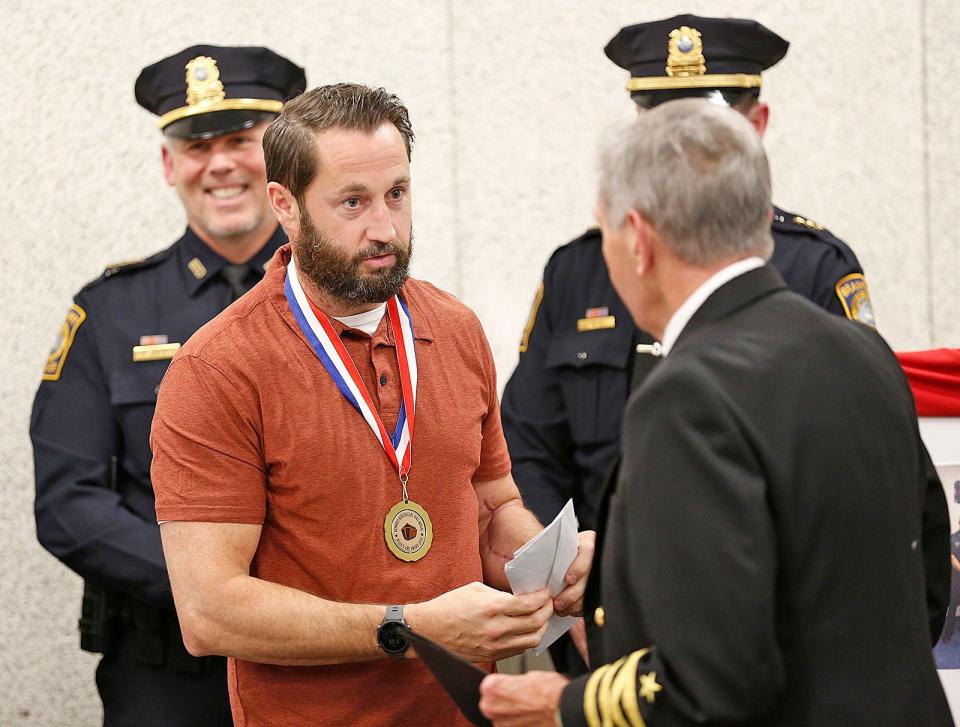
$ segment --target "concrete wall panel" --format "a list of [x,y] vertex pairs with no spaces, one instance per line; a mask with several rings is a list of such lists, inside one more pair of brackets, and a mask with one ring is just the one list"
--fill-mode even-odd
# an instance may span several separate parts
[[948,60],[947,48],[960,30],[960,4],[953,0],[926,0],[926,21],[924,29],[926,119],[923,128],[927,142],[928,240],[932,276],[916,294],[928,298],[931,315],[932,346],[960,348],[960,321],[957,290],[960,277],[960,185],[960,117],[957,112],[960,101],[960,78],[955,65]]

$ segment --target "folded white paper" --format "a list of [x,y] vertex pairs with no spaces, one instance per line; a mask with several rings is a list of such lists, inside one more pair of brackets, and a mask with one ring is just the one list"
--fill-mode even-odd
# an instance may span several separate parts
[[[564,589],[564,578],[578,551],[578,522],[574,512],[573,503],[569,500],[551,524],[544,529],[514,553],[514,559],[505,564],[505,573],[514,595],[522,595],[539,590],[546,586],[554,598]],[[577,617],[561,617],[554,614],[548,623],[547,629],[539,645],[534,649],[534,653],[539,655],[557,639],[573,626]]]

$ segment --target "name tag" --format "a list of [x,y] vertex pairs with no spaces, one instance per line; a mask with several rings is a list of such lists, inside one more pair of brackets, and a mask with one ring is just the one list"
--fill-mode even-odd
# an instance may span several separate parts
[[164,344],[142,345],[134,346],[132,350],[132,360],[135,362],[142,362],[172,359],[176,352],[181,347],[181,343],[166,343]]
[[611,315],[587,318],[582,318],[577,321],[577,328],[578,332],[585,332],[597,330],[614,328],[616,324],[615,316]]

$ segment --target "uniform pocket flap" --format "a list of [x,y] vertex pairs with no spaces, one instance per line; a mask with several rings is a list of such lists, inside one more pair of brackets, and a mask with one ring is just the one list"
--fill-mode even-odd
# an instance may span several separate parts
[[111,401],[112,405],[154,404],[157,399],[157,390],[170,361],[157,361],[148,363],[135,364],[138,370],[121,372],[111,377]]
[[580,368],[593,365],[609,366],[621,369],[625,368],[630,354],[630,345],[632,330],[625,327],[620,329],[597,330],[579,333],[556,339],[550,343],[546,358],[546,367],[571,367]]

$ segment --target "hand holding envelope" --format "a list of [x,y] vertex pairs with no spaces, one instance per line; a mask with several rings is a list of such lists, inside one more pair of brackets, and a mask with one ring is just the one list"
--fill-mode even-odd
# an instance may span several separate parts
[[[592,559],[593,533],[578,534],[578,522],[570,499],[553,522],[514,553],[514,559],[505,564],[504,571],[515,595],[524,595],[547,587],[554,599],[569,585],[566,577],[583,545],[586,552],[582,553],[586,561],[583,576],[589,569],[589,564]],[[547,629],[540,643],[534,650],[538,655],[573,626],[576,620],[575,616],[562,616],[554,614],[548,623]],[[582,582],[578,594],[582,598]]]
[[[551,524],[514,553],[514,558],[505,565],[505,573],[515,595],[519,596],[534,593],[547,587],[559,612],[577,612],[581,606],[584,586],[592,561],[595,535],[592,531],[578,532],[578,522],[574,513],[572,501],[568,502]],[[489,677],[485,672],[420,634],[411,632],[408,637],[420,658],[458,705],[463,713],[474,725],[488,726],[490,722],[480,711],[481,683],[490,685],[486,690],[491,693],[503,688],[510,690],[511,682],[496,682],[497,674]],[[577,621],[576,617],[554,613],[547,624],[547,630],[535,650],[538,655]],[[523,678],[548,680],[552,689],[561,689],[568,679],[556,673],[532,672]]]

